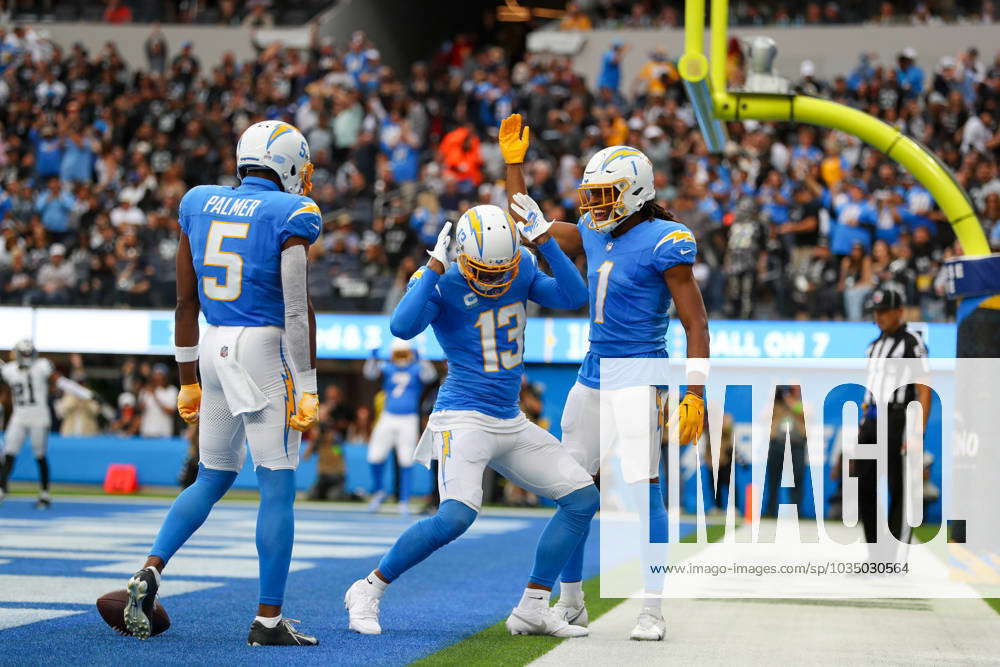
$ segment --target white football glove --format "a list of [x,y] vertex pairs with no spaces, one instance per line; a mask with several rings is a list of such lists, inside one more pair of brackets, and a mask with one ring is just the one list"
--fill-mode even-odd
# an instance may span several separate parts
[[538,237],[547,233],[552,223],[546,220],[544,215],[537,203],[531,197],[524,193],[515,193],[512,197],[511,210],[524,220],[516,222],[519,232],[530,242],[534,242]]
[[439,233],[435,246],[432,250],[428,250],[428,254],[434,259],[438,260],[443,265],[445,270],[449,269],[450,263],[448,256],[448,248],[450,244],[450,231],[452,227],[452,222],[447,221]]

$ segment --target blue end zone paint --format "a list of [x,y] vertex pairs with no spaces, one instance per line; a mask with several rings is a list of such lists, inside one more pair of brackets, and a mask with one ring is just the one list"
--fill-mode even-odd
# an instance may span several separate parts
[[[68,437],[52,434],[49,440],[49,457],[52,481],[59,483],[102,484],[109,464],[116,463],[136,465],[140,485],[174,486],[187,452],[187,442],[182,438],[123,438],[114,436]],[[370,489],[372,484],[370,469],[366,461],[367,445],[358,443],[347,443],[341,446],[347,472],[347,490]],[[12,475],[14,481],[37,481],[37,466],[27,447],[17,459]],[[432,472],[417,463],[411,473],[411,495],[425,495],[431,491],[434,480]],[[316,479],[316,457],[301,461],[296,473],[296,486],[300,491],[309,488]],[[257,488],[257,482],[248,456],[235,484],[235,488]],[[394,465],[388,464],[384,480],[387,489],[395,489]]]
[[[38,608],[83,611],[72,616],[0,630],[0,646],[16,649],[0,652],[0,665],[64,662],[71,656],[74,665],[141,664],[270,664],[403,665],[447,647],[505,618],[518,600],[531,566],[535,544],[548,516],[506,516],[491,511],[479,521],[502,520],[519,522],[506,532],[478,532],[459,539],[408,572],[388,590],[382,606],[383,636],[363,636],[347,631],[342,599],[348,585],[374,568],[378,558],[293,558],[314,563],[314,567],[289,574],[285,614],[303,620],[302,629],[320,637],[320,647],[268,649],[246,647],[245,640],[257,599],[257,580],[177,575],[175,579],[210,581],[223,584],[218,588],[163,598],[173,624],[167,633],[144,642],[117,635],[104,624],[92,604],[0,602],[0,608]],[[152,531],[166,510],[166,503],[145,504],[56,501],[50,513],[38,513],[26,499],[14,498],[0,506],[0,540],[0,550],[17,549],[19,533],[28,534],[24,520],[32,520],[37,535],[39,522],[75,522],[82,528],[88,521],[98,534],[102,526],[123,524],[114,517],[123,513],[148,513]],[[116,560],[142,562],[142,556],[99,554],[93,561],[11,556],[9,551],[0,558],[0,575],[22,575],[113,578],[124,584],[128,576],[86,570]],[[388,538],[396,537],[411,522],[399,518],[351,512],[299,508],[296,521],[335,521],[341,527],[337,533]],[[256,507],[224,503],[216,509],[242,521],[253,521]],[[597,539],[589,541],[584,577],[596,575]],[[151,537],[126,538],[130,552],[148,547]],[[171,574],[168,566],[161,591],[169,593]],[[197,546],[197,532],[190,547]]]

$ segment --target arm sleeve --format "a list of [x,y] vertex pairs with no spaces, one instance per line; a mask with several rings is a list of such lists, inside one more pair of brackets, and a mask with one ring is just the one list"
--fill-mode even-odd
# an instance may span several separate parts
[[549,276],[536,268],[536,273],[532,282],[529,297],[533,301],[545,307],[560,309],[576,309],[587,303],[588,297],[587,286],[575,265],[563,252],[553,237],[537,247],[548,262],[553,275]]
[[678,226],[678,228],[663,235],[653,247],[651,258],[651,266],[655,272],[661,273],[678,264],[693,264],[697,254],[697,245],[693,235],[685,226]]
[[363,376],[366,380],[373,381],[378,379],[382,372],[380,360],[373,356],[365,360],[363,367]]
[[420,267],[411,278],[406,291],[393,313],[390,320],[390,331],[394,336],[406,340],[413,338],[423,331],[438,315],[440,307],[434,297],[437,292],[437,284],[441,276],[436,272],[425,267]]
[[305,246],[295,245],[282,251],[280,268],[284,306],[285,338],[287,349],[303,392],[308,393],[316,393],[315,371],[312,367],[310,355],[310,342],[306,280],[307,268],[307,259]]
[[59,376],[56,381],[57,388],[66,393],[72,394],[87,401],[93,397],[93,393],[89,390],[76,382],[63,376]]
[[433,364],[430,361],[424,360],[420,362],[420,367],[419,376],[422,383],[427,384],[433,383],[437,379],[438,374]]
[[319,207],[313,200],[307,197],[297,197],[278,233],[278,243],[279,247],[284,244],[287,239],[293,237],[300,237],[306,239],[311,244],[317,240],[322,227],[322,220]]

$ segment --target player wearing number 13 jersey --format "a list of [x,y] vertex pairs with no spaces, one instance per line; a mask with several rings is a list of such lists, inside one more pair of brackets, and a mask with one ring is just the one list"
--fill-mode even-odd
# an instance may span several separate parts
[[449,222],[443,228],[428,264],[416,272],[390,323],[394,335],[409,340],[431,325],[449,363],[449,370],[417,452],[417,460],[438,459],[441,503],[437,514],[408,528],[369,576],[354,583],[345,596],[352,630],[368,634],[381,633],[378,611],[381,596],[388,584],[435,551],[464,533],[476,518],[483,497],[482,476],[488,465],[517,485],[554,500],[559,507],[539,541],[533,570],[521,600],[506,622],[511,634],[544,634],[565,637],[584,636],[587,630],[569,624],[547,607],[551,588],[570,555],[575,551],[596,510],[599,496],[590,477],[549,432],[528,421],[518,406],[523,367],[526,303],[529,299],[549,308],[578,308],[585,302],[586,288],[577,269],[552,239],[536,246],[553,271],[551,277],[540,270],[534,255],[522,247],[512,218],[497,206],[482,205],[465,212],[456,227],[457,262],[448,269]]
[[[668,311],[672,300],[687,334],[689,367],[702,368],[689,360],[709,357],[707,318],[701,295],[691,270],[697,251],[694,235],[654,202],[653,166],[643,152],[628,146],[612,146],[596,152],[587,163],[580,186],[580,219],[578,225],[547,221],[538,205],[526,194],[522,166],[531,134],[517,113],[502,121],[498,138],[507,166],[506,184],[512,212],[525,221],[532,234],[550,233],[568,254],[586,254],[590,301],[590,348],[565,404],[562,420],[563,444],[590,474],[599,474],[602,438],[617,449],[622,458],[621,473],[641,505],[650,507],[642,516],[644,561],[649,564],[659,559],[649,545],[666,541],[666,516],[659,481],[661,407],[656,387],[638,386],[600,391],[600,364],[602,359],[667,357],[665,338],[669,322]],[[581,588],[583,542],[563,572],[558,612],[571,623],[585,625],[588,621]],[[663,578],[652,577],[650,567],[644,567],[647,601],[630,638],[638,640],[662,640],[666,630],[659,604]],[[688,382],[688,390],[677,412],[681,445],[698,441],[704,414],[703,388],[704,372],[698,382]]]

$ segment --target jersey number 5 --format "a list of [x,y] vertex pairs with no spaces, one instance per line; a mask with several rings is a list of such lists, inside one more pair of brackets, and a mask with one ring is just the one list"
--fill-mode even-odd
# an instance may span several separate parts
[[[498,372],[502,363],[503,369],[512,369],[522,363],[524,347],[523,335],[526,322],[525,303],[515,302],[494,310],[483,311],[478,317],[474,326],[480,329],[480,334],[484,371],[489,372]],[[507,341],[515,343],[515,350],[506,350],[498,354],[497,329],[503,327],[509,327],[507,333]]]
[[242,292],[243,257],[239,253],[221,250],[221,246],[225,238],[245,239],[249,231],[249,223],[213,221],[208,232],[203,262],[205,266],[221,267],[226,270],[222,285],[215,276],[203,276],[203,291],[208,298],[219,301],[233,301],[239,298]]

